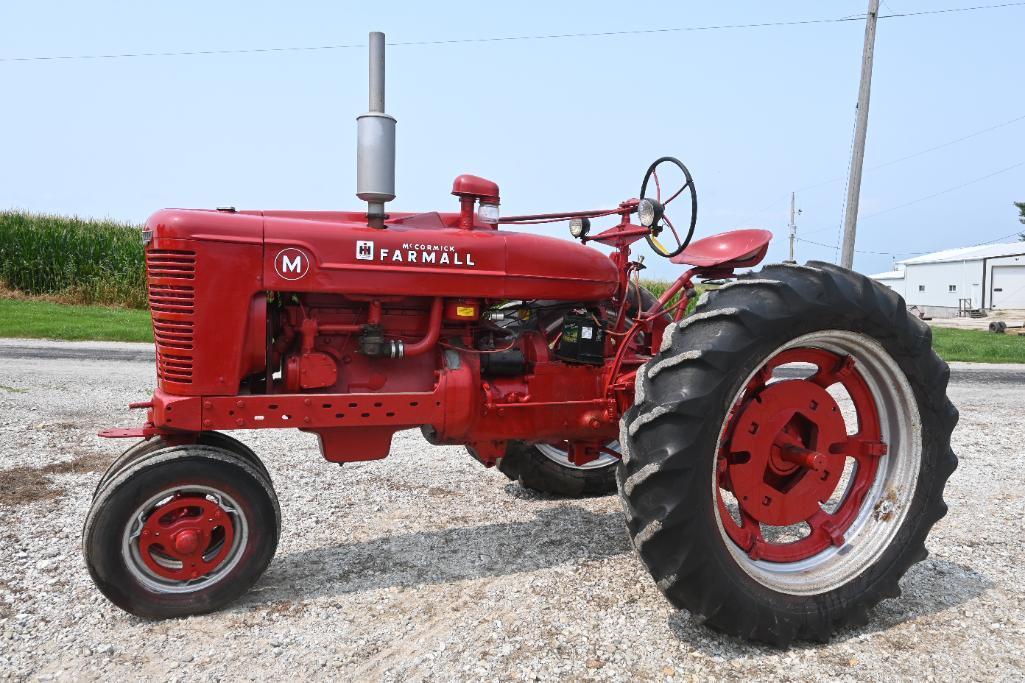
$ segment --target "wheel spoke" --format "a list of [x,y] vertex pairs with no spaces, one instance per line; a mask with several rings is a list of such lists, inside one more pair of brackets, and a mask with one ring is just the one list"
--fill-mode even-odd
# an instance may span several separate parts
[[837,383],[844,383],[856,372],[855,365],[855,360],[852,356],[848,355],[839,359],[836,363],[829,366],[819,364],[817,372],[808,380],[827,388]]
[[819,535],[828,540],[830,544],[836,547],[840,547],[844,544],[845,540],[844,532],[835,516],[820,510],[810,517],[806,522],[811,530],[811,535]]
[[835,444],[830,447],[830,453],[835,454],[840,454],[851,457],[860,462],[861,461],[882,457],[888,454],[888,446],[885,442],[873,439],[863,438],[857,434],[851,436],[845,441]]
[[668,216],[663,214],[663,219],[670,228],[677,242],[678,246],[682,245],[682,241],[679,236]]
[[686,181],[682,187],[668,199],[662,204],[665,206],[672,202],[672,201],[686,190],[690,185],[690,181]]
[[768,545],[763,536],[759,522],[745,510],[743,506],[739,506],[741,521],[740,527],[741,531],[741,547],[753,561],[762,558],[764,548]]

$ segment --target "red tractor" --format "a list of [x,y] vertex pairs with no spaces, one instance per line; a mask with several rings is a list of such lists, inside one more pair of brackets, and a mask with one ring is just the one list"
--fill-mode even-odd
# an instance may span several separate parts
[[[837,628],[864,623],[873,604],[899,594],[898,580],[926,552],[923,540],[945,512],[942,490],[957,461],[948,444],[958,414],[945,395],[949,369],[932,351],[929,327],[907,313],[902,298],[867,278],[830,264],[776,265],[738,275],[764,258],[771,234],[747,229],[692,241],[698,212],[694,181],[679,160],[660,158],[645,173],[639,196],[607,210],[501,218],[497,184],[468,174],[453,182],[459,211],[385,214],[384,203],[394,197],[394,119],[383,112],[383,35],[371,34],[371,112],[359,117],[358,196],[369,203],[366,212],[164,210],[152,215],[143,232],[158,381],[140,428],[107,430],[103,436],[141,438],[103,474],[84,528],[84,553],[91,575],[104,595],[127,612],[156,619],[218,610],[247,591],[272,561],[280,533],[279,507],[268,472],[256,454],[224,430],[294,427],[318,435],[324,458],[339,463],[385,458],[395,431],[419,427],[432,444],[463,444],[474,458],[530,488],[571,497],[620,493],[634,546],[665,596],[724,632],[772,643],[828,638]],[[642,263],[630,250],[641,239],[684,272],[657,298],[635,282]],[[498,228],[569,219],[572,242]],[[698,279],[724,281],[688,311]],[[667,191],[667,172],[679,174],[679,187]],[[591,221],[604,217],[610,225],[591,231]]]

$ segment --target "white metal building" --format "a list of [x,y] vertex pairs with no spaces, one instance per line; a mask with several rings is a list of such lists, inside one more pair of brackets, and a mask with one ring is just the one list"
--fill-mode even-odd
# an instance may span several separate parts
[[1025,241],[1015,243],[986,245],[946,250],[898,262],[894,271],[870,276],[905,297],[908,306],[916,306],[927,315],[939,317],[956,315],[962,306],[971,309],[1025,309]]

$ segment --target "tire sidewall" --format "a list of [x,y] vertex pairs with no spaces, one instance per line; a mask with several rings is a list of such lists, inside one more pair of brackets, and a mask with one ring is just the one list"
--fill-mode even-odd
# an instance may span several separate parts
[[[105,487],[103,499],[98,500],[87,524],[84,546],[88,568],[96,584],[108,599],[126,611],[143,617],[162,618],[203,613],[218,609],[245,593],[265,570],[275,552],[278,538],[278,515],[275,503],[265,488],[247,467],[226,459],[217,459],[202,455],[186,455],[163,461],[149,462],[120,474]],[[205,486],[222,491],[236,502],[247,523],[248,537],[235,566],[211,586],[189,593],[156,593],[140,582],[127,567],[121,548],[124,531],[136,509],[153,496],[176,486]]]
[[[923,396],[923,378],[919,376],[917,366],[906,361],[908,352],[892,339],[885,338],[889,333],[866,321],[860,326],[842,317],[809,321],[796,314],[793,318],[777,321],[777,335],[762,338],[757,349],[735,373],[735,382],[722,384],[723,390],[717,398],[722,408],[718,415],[708,420],[688,457],[697,458],[696,475],[689,478],[687,495],[690,500],[702,502],[697,520],[706,530],[702,537],[708,539],[707,547],[701,550],[716,561],[720,574],[749,600],[775,611],[786,611],[802,617],[818,612],[824,606],[847,605],[869,591],[878,591],[880,581],[891,574],[894,568],[909,565],[920,558],[906,556],[915,551],[912,539],[926,534],[931,523],[924,513],[928,510],[933,493],[928,484],[935,479],[937,445],[928,443],[930,435],[939,433],[938,416],[930,410]],[[830,591],[812,595],[796,595],[774,591],[755,580],[740,567],[725,544],[729,542],[722,535],[716,513],[717,501],[712,497],[714,464],[722,426],[728,411],[750,375],[770,359],[774,351],[792,339],[811,333],[838,330],[858,332],[876,340],[898,364],[908,380],[916,399],[922,427],[922,459],[914,496],[909,510],[895,536],[877,560],[849,582]]]
[[[948,442],[958,414],[945,395],[950,371],[931,349],[931,329],[907,313],[904,301],[897,294],[858,274],[816,261],[805,266],[769,266],[703,296],[693,314],[668,330],[661,351],[638,373],[636,405],[623,416],[621,441],[626,447],[620,487],[630,533],[643,561],[670,602],[705,618],[707,625],[747,638],[786,646],[795,637],[824,641],[839,627],[864,624],[868,619],[868,610],[883,598],[899,596],[899,580],[911,565],[927,557],[924,542],[931,527],[946,513],[942,491],[957,462]],[[905,377],[918,410],[921,457],[914,494],[886,547],[845,584],[818,594],[791,594],[769,588],[749,574],[734,555],[718,520],[714,465],[722,426],[747,379],[781,347],[805,335],[830,330],[864,335],[883,348]]]

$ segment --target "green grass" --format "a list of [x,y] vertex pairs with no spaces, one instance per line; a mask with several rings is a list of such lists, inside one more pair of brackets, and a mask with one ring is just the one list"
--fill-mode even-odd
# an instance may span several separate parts
[[143,248],[138,227],[109,221],[84,220],[78,218],[0,210],[0,285],[31,295],[51,296],[70,303],[116,305],[137,308],[146,307],[146,296]]
[[[152,342],[152,334],[148,313],[142,310],[96,306],[68,305],[36,300],[0,298],[0,337],[39,338],[66,340],[100,340]],[[986,363],[1025,363],[1025,338],[1010,334],[998,335],[984,331],[943,328],[933,328],[934,348],[944,360]]]
[[70,340],[152,341],[151,325],[147,311],[143,310],[97,306],[66,305],[44,301],[20,299],[0,299],[0,337],[38,338]]
[[1025,338],[1014,334],[996,334],[980,330],[968,330],[933,327],[933,346],[937,353],[946,361],[962,361],[984,363],[1025,363]]

